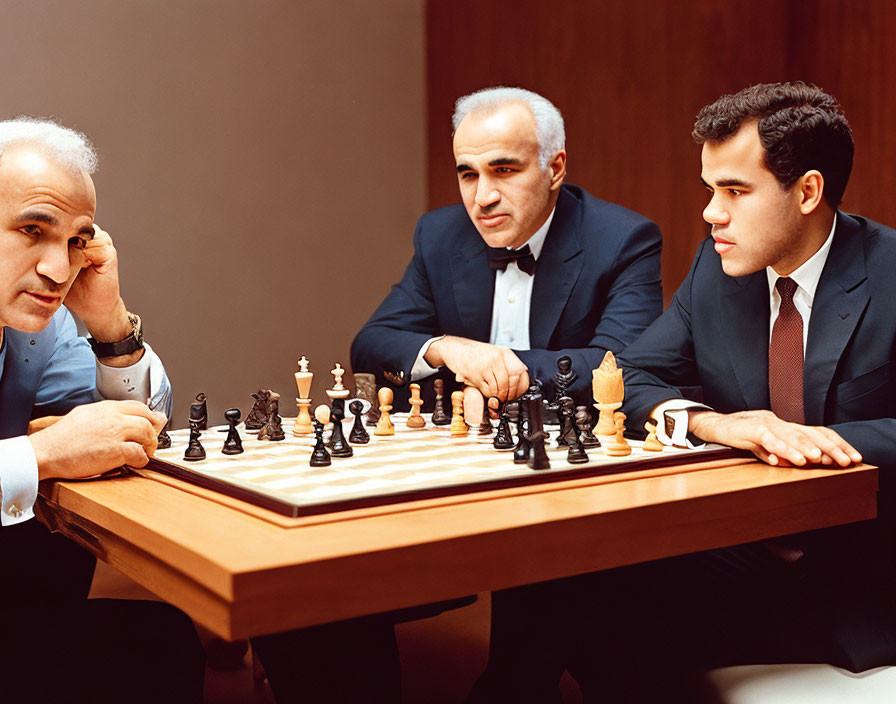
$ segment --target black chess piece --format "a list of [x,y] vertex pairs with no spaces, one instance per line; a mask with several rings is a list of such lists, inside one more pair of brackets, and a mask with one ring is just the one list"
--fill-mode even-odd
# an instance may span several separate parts
[[567,437],[567,444],[569,448],[567,455],[567,462],[571,464],[585,463],[589,459],[582,442],[581,437],[581,433],[572,419],[572,408],[573,404],[572,399],[567,398],[563,400],[569,400],[570,428],[570,433]]
[[199,430],[206,430],[207,428],[208,413],[207,406],[207,395],[201,392],[196,395],[196,401],[195,405],[201,409],[197,418],[199,422],[198,426]]
[[247,430],[261,430],[267,422],[267,415],[266,410],[271,390],[260,390],[252,395],[254,402],[252,407],[243,424]]
[[[199,404],[194,404],[191,408],[191,417],[189,418],[190,428],[190,433],[188,446],[185,451],[184,460],[189,461],[196,461],[206,459],[206,453],[200,441],[200,431],[199,426],[200,418],[193,418],[193,408]],[[199,412],[197,408],[197,416]]]
[[569,389],[578,378],[577,374],[572,368],[572,359],[568,356],[564,355],[557,360],[558,372],[554,375],[555,389],[554,399],[556,401],[563,397],[569,396]]
[[559,420],[560,418],[560,430],[557,439],[557,447],[568,446],[574,443],[577,439],[576,434],[576,430],[573,419],[574,411],[574,400],[568,396],[563,396],[557,401]]
[[375,427],[380,417],[380,412],[378,408],[378,404],[376,384],[376,378],[374,374],[357,372],[353,374],[356,389],[355,394],[355,398],[368,402],[368,407],[366,425],[369,427]]
[[157,441],[157,449],[166,449],[171,447],[172,443],[171,439],[167,432],[168,424],[166,424],[161,431],[158,436]]
[[530,469],[538,470],[550,468],[550,461],[545,448],[545,440],[548,434],[544,432],[543,419],[543,396],[537,378],[530,386],[529,390],[522,396],[522,405],[526,408],[527,427],[526,440],[532,445],[527,464]]
[[444,407],[444,379],[438,378],[433,381],[435,396],[435,401],[434,408],[431,419],[433,424],[439,426],[448,425],[452,422],[450,416],[446,414]]
[[285,439],[285,433],[282,428],[282,422],[279,413],[279,394],[272,391],[268,391],[269,394],[266,405],[265,412],[267,419],[258,436],[259,440],[281,441]]
[[222,453],[226,455],[233,455],[242,453],[244,451],[240,437],[236,427],[240,419],[241,415],[240,409],[233,408],[225,411],[225,418],[229,425],[228,434],[222,449]]
[[334,402],[337,401],[342,401],[342,399],[335,399],[331,408],[330,417],[333,428],[330,438],[329,446],[332,457],[343,458],[353,456],[353,448],[346,440],[343,432],[342,421],[344,417],[344,404]]
[[593,435],[594,419],[587,406],[576,406],[575,420],[576,426],[579,431],[579,438],[584,448],[600,447],[601,443],[597,437]]
[[507,409],[507,404],[506,402],[500,410],[500,417],[495,436],[493,440],[493,448],[500,450],[505,450],[513,448],[515,444],[512,435],[510,424],[510,414]]
[[[565,355],[558,358],[557,363],[558,372],[554,376],[554,388],[553,401],[545,406],[545,424],[556,424],[560,422],[559,406],[561,398],[569,396],[569,389],[578,378],[578,376],[572,368],[572,361],[569,356]],[[564,437],[562,431],[560,437]]]
[[494,429],[491,423],[489,407],[488,403],[489,399],[484,399],[483,415],[478,430],[478,435],[483,436],[491,435],[494,431]]
[[512,422],[516,423],[517,429],[517,442],[514,448],[514,464],[525,464],[528,462],[531,446],[526,439],[527,427],[527,422],[525,414],[525,408],[520,400],[507,403],[505,409],[510,416]]
[[331,458],[329,453],[326,448],[323,438],[324,425],[314,417],[312,421],[314,428],[316,439],[316,443],[310,459],[310,466],[316,467],[327,466],[331,465]]
[[349,442],[356,444],[367,444],[371,438],[366,430],[361,419],[363,411],[363,402],[354,399],[349,405],[350,412],[355,416],[355,420],[349,436]]

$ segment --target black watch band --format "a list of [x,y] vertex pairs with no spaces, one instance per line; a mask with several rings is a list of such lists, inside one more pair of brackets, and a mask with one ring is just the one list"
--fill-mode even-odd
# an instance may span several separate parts
[[139,315],[128,312],[128,318],[132,325],[132,333],[122,340],[115,342],[99,342],[92,337],[88,337],[88,341],[96,357],[101,358],[122,356],[134,353],[144,347],[143,340],[142,322]]

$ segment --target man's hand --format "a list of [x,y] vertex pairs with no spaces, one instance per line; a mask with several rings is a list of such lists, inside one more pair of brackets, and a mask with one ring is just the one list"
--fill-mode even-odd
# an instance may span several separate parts
[[145,466],[157,447],[157,437],[167,420],[164,414],[152,411],[144,404],[137,401],[103,401],[77,407],[51,425],[28,436],[36,456],[40,480],[51,477],[78,478],[93,476],[126,464],[137,467]]
[[132,327],[127,317],[127,310],[120,296],[117,253],[110,236],[98,226],[94,225],[95,234],[93,239],[87,243],[83,250],[84,262],[82,269],[73,283],[65,299],[65,305],[80,317],[93,337],[100,342],[116,342],[125,338],[131,333]]
[[838,465],[844,467],[862,462],[862,455],[834,431],[826,427],[802,425],[784,421],[768,410],[748,411],[726,414],[700,410],[689,412],[689,430],[705,441],[717,443],[751,451],[761,460],[772,465],[786,465],[803,466],[807,464]]
[[433,367],[446,366],[466,383],[479,389],[486,398],[497,397],[503,401],[515,399],[527,390],[529,384],[528,367],[508,348],[502,347],[459,337],[447,336],[432,343],[424,356],[425,361]]

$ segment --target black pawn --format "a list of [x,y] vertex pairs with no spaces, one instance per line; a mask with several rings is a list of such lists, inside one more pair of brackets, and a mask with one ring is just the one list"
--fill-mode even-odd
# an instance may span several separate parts
[[593,418],[587,406],[578,406],[576,409],[575,422],[579,432],[579,438],[584,448],[600,447],[601,444],[598,438],[594,436],[592,431],[594,424]]
[[331,457],[324,444],[323,435],[324,425],[314,417],[312,420],[316,438],[316,443],[310,459],[310,466],[316,467],[327,466],[331,465]]
[[199,439],[200,435],[199,422],[191,417],[190,422],[190,432],[189,443],[184,455],[184,460],[189,461],[196,461],[206,459],[206,453]]
[[506,450],[514,447],[514,443],[510,426],[510,415],[507,410],[506,405],[501,411],[500,418],[495,436],[493,440],[493,448],[500,450]]
[[349,405],[350,412],[355,416],[355,420],[349,436],[349,442],[356,444],[367,444],[370,439],[369,434],[364,427],[361,419],[363,410],[363,405],[361,401],[352,401]]
[[172,443],[170,437],[167,432],[167,423],[166,425],[159,434],[157,440],[157,449],[165,449],[170,448]]
[[222,453],[226,455],[233,455],[242,453],[244,450],[236,426],[240,419],[241,413],[239,409],[233,408],[225,411],[225,418],[229,424],[228,434],[222,449]]
[[330,438],[330,452],[333,457],[342,458],[353,456],[353,450],[350,444],[346,440],[343,433],[342,420],[344,417],[344,404],[334,402],[331,411],[330,417],[332,422],[333,428]]
[[434,408],[431,419],[433,424],[439,426],[448,425],[451,423],[451,419],[446,413],[444,409],[444,380],[440,378],[434,379],[435,401]]

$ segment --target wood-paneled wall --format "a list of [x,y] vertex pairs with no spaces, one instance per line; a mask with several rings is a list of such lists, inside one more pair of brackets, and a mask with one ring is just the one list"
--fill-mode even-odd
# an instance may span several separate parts
[[598,196],[639,211],[660,224],[664,234],[664,283],[667,299],[686,275],[694,250],[707,231],[700,215],[707,198],[699,182],[699,149],[689,136],[697,110],[723,93],[734,91],[753,83],[801,78],[818,83],[840,98],[853,126],[857,143],[856,167],[844,207],[896,225],[896,208],[887,197],[896,185],[896,136],[890,128],[895,98],[888,90],[893,84],[896,49],[885,40],[896,27],[896,4],[887,0],[842,2],[834,0],[755,0],[749,5],[711,1],[603,0],[596,2],[569,0],[429,0],[426,15],[429,205],[433,207],[459,201],[451,151],[450,117],[455,98],[473,90],[495,84],[518,85],[542,93],[556,104],[566,119],[569,178]]

